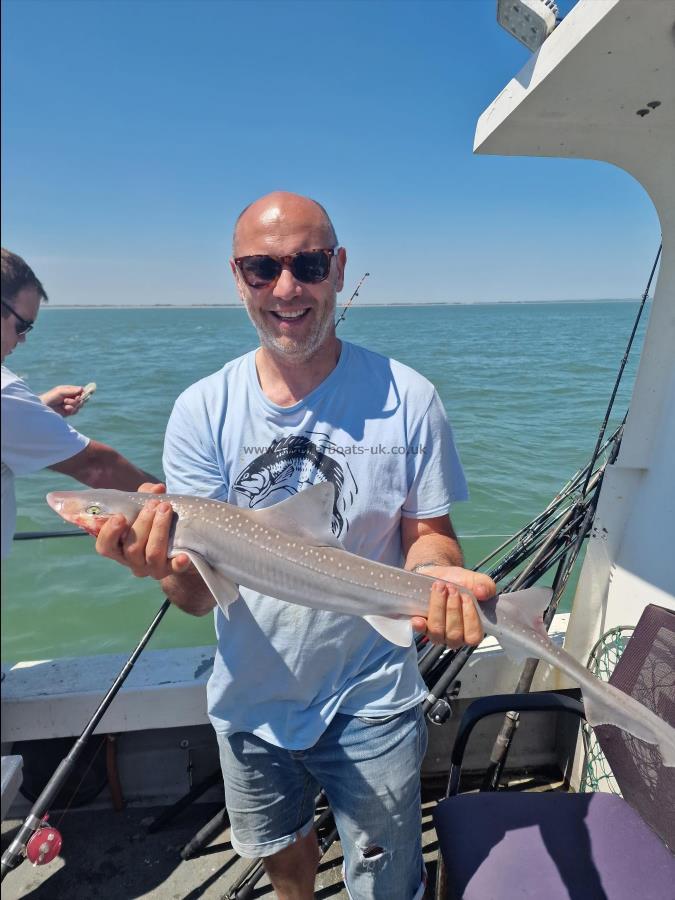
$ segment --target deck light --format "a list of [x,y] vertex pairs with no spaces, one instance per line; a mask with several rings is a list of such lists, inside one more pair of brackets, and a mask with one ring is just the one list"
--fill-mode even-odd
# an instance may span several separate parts
[[557,20],[558,8],[554,0],[497,0],[497,21],[506,30],[532,51],[536,51],[555,28]]

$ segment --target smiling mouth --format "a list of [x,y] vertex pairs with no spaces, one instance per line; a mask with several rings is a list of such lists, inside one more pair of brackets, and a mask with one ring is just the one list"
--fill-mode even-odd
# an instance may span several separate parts
[[303,319],[309,313],[309,307],[302,310],[298,310],[282,312],[272,310],[271,313],[277,320],[285,322],[294,322]]

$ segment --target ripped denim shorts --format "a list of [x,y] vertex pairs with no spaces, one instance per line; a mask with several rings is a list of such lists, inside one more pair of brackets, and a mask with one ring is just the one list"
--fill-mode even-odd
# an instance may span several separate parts
[[315,797],[322,787],[329,799],[342,845],[345,884],[352,900],[419,900],[423,895],[425,878],[421,844],[420,770],[427,743],[426,724],[419,705],[387,718],[370,718],[337,714],[315,745],[307,750],[291,751],[276,747],[249,733],[218,735],[233,849],[245,857],[268,856],[280,851],[312,829]]

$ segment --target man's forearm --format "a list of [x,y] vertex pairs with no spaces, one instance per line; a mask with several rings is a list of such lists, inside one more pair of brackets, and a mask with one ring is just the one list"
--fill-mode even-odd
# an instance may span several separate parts
[[140,469],[111,447],[105,444],[92,440],[86,448],[69,459],[49,467],[68,475],[93,488],[113,488],[126,491],[136,491],[141,484],[149,482],[158,483],[160,479]]
[[212,594],[199,574],[193,567],[187,571],[177,575],[171,575],[161,580],[161,588],[171,602],[186,613],[195,616],[202,616],[212,611],[216,604]]
[[446,535],[431,534],[418,537],[409,549],[405,562],[405,569],[409,571],[426,566],[464,566],[463,554],[457,539]]

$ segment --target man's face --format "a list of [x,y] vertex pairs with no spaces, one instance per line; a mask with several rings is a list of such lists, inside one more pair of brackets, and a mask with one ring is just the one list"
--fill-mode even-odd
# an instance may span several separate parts
[[[18,335],[16,328],[21,324],[13,313],[4,306],[0,317],[1,335],[1,359],[3,363],[8,355],[13,351],[18,344],[25,342],[26,334]],[[40,297],[36,288],[32,287],[24,287],[12,298],[7,298],[6,301],[22,319],[29,321],[35,321],[39,312],[40,302]]]
[[[306,284],[296,279],[288,268],[284,268],[276,281],[264,287],[249,287],[232,259],[231,264],[241,298],[256,329],[263,347],[287,361],[306,362],[327,346],[334,337],[336,294],[342,289],[346,255],[343,249],[332,259],[328,278],[317,284]],[[249,216],[245,213],[238,227],[235,253],[237,257],[256,255],[286,256],[304,250],[333,248],[335,240],[322,215],[313,204],[291,201],[280,201]]]

